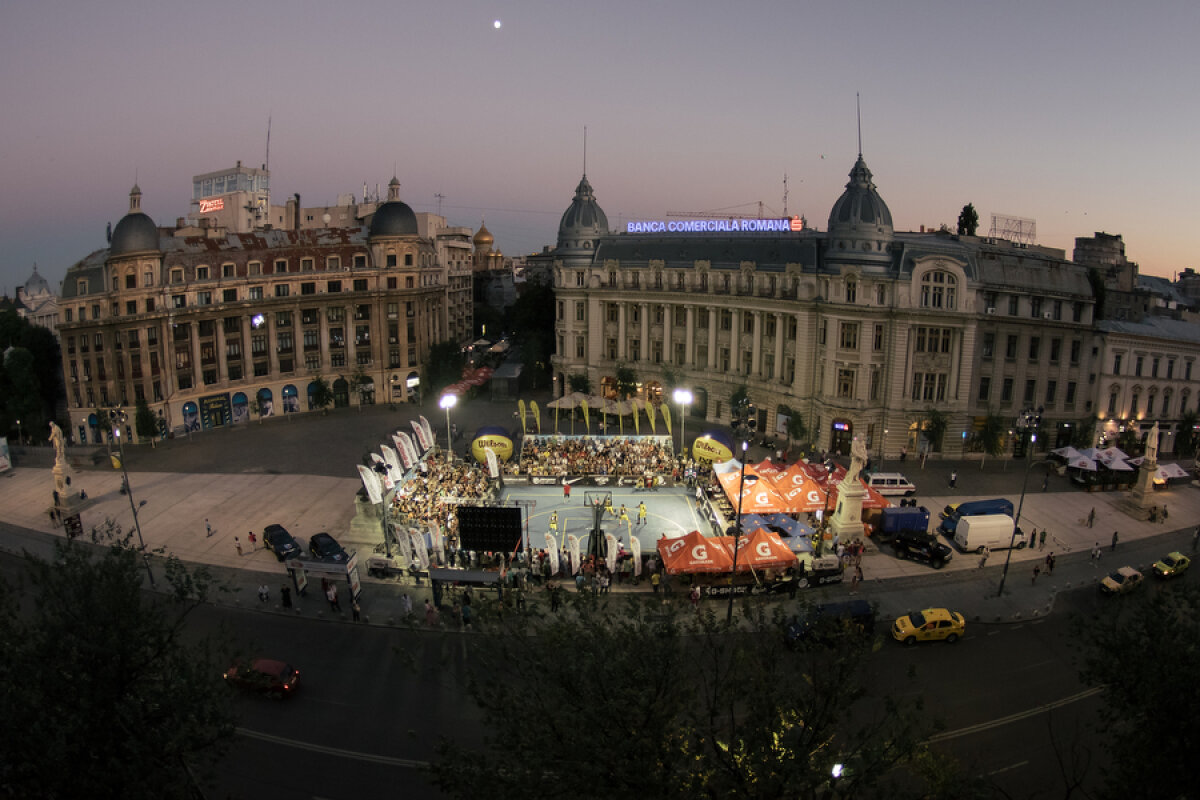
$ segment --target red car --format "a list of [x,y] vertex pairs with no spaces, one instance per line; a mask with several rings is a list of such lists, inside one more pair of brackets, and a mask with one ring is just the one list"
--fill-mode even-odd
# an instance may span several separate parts
[[294,694],[297,687],[300,673],[297,669],[282,661],[257,657],[247,664],[236,662],[224,672],[224,678],[229,684],[245,689],[281,698]]

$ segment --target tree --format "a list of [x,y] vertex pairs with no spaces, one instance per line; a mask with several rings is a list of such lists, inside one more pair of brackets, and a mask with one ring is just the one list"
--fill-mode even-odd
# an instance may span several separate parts
[[627,365],[618,363],[615,374],[617,391],[619,400],[623,400],[636,393],[637,385],[637,377],[635,371]]
[[1,355],[3,363],[0,374],[0,401],[3,405],[5,430],[17,433],[16,419],[21,421],[20,429],[26,434],[40,433],[44,436],[51,418],[47,416],[40,395],[40,384],[37,373],[35,358],[31,351],[23,347],[14,346]]
[[[60,374],[61,368],[61,353],[57,340],[49,330],[32,324],[11,308],[0,312],[0,431],[15,430],[15,419],[22,419],[22,429],[27,432],[34,429],[28,423],[36,418],[40,424],[40,430],[44,431],[60,402],[65,400]],[[20,357],[20,373],[16,379],[25,385],[19,390],[14,390],[10,382],[14,378],[5,378],[4,354],[10,352],[10,348],[28,352],[32,357],[31,361]]]
[[573,373],[567,377],[568,386],[571,392],[579,392],[585,394],[591,394],[591,388],[590,379],[586,373]]
[[948,425],[948,417],[937,408],[931,407],[926,410],[923,427],[924,433],[932,452],[940,452],[942,448],[942,441]]
[[365,403],[366,395],[366,388],[374,383],[360,365],[347,381],[351,391],[358,395],[359,400],[358,407],[361,414],[362,407]]
[[1080,420],[1072,426],[1071,431],[1070,445],[1080,449],[1087,448],[1093,446],[1095,442],[1095,433],[1096,417],[1089,415]]
[[1179,433],[1175,441],[1175,455],[1180,458],[1191,458],[1196,454],[1197,446],[1197,426],[1200,422],[1196,412],[1189,408],[1180,415]]
[[328,407],[334,403],[334,393],[328,380],[319,374],[314,376],[311,382],[310,401],[314,408],[321,410],[323,414],[327,412]]
[[802,415],[798,413],[790,407],[785,405],[780,407],[778,413],[788,417],[786,425],[785,432],[787,439],[787,446],[790,451],[792,441],[803,442],[807,441],[809,434],[807,427]]
[[27,583],[13,586],[0,581],[0,680],[6,688],[0,695],[0,712],[10,733],[0,738],[1,793],[10,797],[62,797],[191,798],[201,795],[195,779],[205,774],[231,741],[234,720],[220,676],[230,649],[223,641],[184,639],[183,630],[187,615],[217,589],[205,567],[190,571],[174,557],[166,558],[167,595],[146,593],[142,584],[141,552],[111,521],[91,535],[98,547],[80,540],[57,540],[51,561],[26,553]]
[[963,207],[958,218],[957,229],[958,235],[976,236],[979,220],[977,212],[972,203],[969,203]]
[[424,368],[423,385],[426,393],[431,396],[436,396],[447,386],[461,379],[465,358],[461,348],[451,339],[432,345]]
[[1200,694],[1193,690],[1200,680],[1200,659],[1196,650],[1200,641],[1200,589],[1193,583],[1180,583],[1165,590],[1129,597],[1105,614],[1076,617],[1074,634],[1081,647],[1082,681],[1101,690],[1104,703],[1100,713],[1108,756],[1102,797],[1192,798],[1200,781],[1200,763],[1194,756],[1195,743],[1200,740]]
[[983,426],[979,434],[980,445],[985,454],[995,457],[1003,454],[1005,446],[1006,427],[1004,418],[995,412],[989,411],[983,422]]
[[158,433],[157,422],[154,414],[149,407],[144,397],[137,399],[135,407],[135,429],[139,440],[154,442]]
[[730,630],[721,614],[680,612],[653,602],[622,604],[618,614],[590,595],[573,597],[573,612],[547,618],[509,615],[492,636],[479,638],[469,659],[473,672],[467,690],[482,712],[486,744],[478,751],[444,740],[432,769],[438,786],[456,797],[527,798],[533,786],[541,797],[642,796],[663,798],[730,797],[749,798],[816,797],[830,792],[830,770],[836,762],[846,766],[836,790],[841,797],[904,797],[895,768],[924,750],[919,742],[932,731],[917,719],[918,704],[872,695],[864,676],[873,641],[843,627],[822,627],[822,644],[785,647],[783,618],[755,610]]
[[746,420],[751,406],[747,386],[743,383],[733,391],[730,396],[730,413],[731,419],[735,425]]

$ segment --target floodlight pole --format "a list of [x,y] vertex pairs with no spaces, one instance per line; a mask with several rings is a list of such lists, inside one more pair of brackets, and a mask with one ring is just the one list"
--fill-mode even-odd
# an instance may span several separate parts
[[1034,464],[1032,454],[1037,437],[1036,432],[1040,425],[1041,419],[1041,408],[1037,411],[1027,410],[1016,420],[1016,425],[1023,439],[1028,434],[1030,438],[1026,446],[1027,467],[1024,474],[1021,493],[1016,514],[1014,518],[1012,532],[1000,583],[997,597],[1002,597],[1017,533],[1026,493],[1028,477]]
[[156,586],[154,577],[150,567],[138,516],[138,506],[134,500],[126,466],[120,427],[127,419],[126,413],[119,406],[108,410],[109,422],[113,427],[112,432],[117,442],[122,474],[122,484],[130,503],[134,523],[139,542],[139,546],[148,578],[152,587]]

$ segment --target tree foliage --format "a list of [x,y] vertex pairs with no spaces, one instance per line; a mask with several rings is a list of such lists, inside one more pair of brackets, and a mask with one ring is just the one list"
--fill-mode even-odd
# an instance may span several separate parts
[[902,797],[914,778],[909,770],[899,782],[897,767],[923,750],[920,741],[930,731],[917,721],[918,706],[872,695],[863,676],[872,641],[844,630],[831,630],[824,644],[788,649],[784,643],[782,619],[757,613],[728,628],[723,614],[682,612],[651,602],[622,601],[618,610],[585,594],[562,616],[512,618],[470,657],[474,672],[467,690],[480,708],[488,737],[478,752],[444,740],[433,768],[437,784],[454,796],[501,798],[554,797],[763,798],[828,796],[833,764],[846,765],[835,790],[843,797]]
[[623,364],[618,364],[615,372],[616,386],[618,394],[620,400],[624,400],[636,392],[637,384],[637,376],[635,371],[627,365]]
[[567,378],[568,384],[570,392],[579,392],[585,394],[591,394],[591,385],[589,376],[585,373],[572,373]]
[[958,235],[975,236],[978,228],[979,219],[978,214],[972,203],[968,203],[962,209],[958,218],[957,227],[957,231]]
[[149,407],[146,401],[144,397],[137,400],[135,407],[135,430],[140,441],[153,441],[158,435],[157,419]]
[[205,569],[190,571],[174,558],[166,560],[166,596],[143,592],[141,553],[112,522],[92,536],[100,547],[81,541],[58,540],[51,560],[26,554],[27,580],[16,586],[0,582],[0,684],[0,714],[9,733],[0,738],[0,794],[11,797],[67,798],[71,797],[190,798],[198,795],[196,781],[221,753],[233,733],[233,721],[221,675],[226,648],[221,642],[183,640],[184,618],[215,589]]
[[[0,435],[17,432],[15,420],[21,419],[21,430],[36,441],[45,440],[48,424],[54,417],[56,407],[64,395],[60,376],[61,354],[57,340],[49,330],[33,324],[18,315],[14,308],[0,312]],[[10,364],[8,359],[15,356],[15,360]]]
[[1102,689],[1103,705],[1100,712],[1108,757],[1102,796],[1114,798],[1139,797],[1172,798],[1194,797],[1200,782],[1200,761],[1195,758],[1196,743],[1200,741],[1200,694],[1194,690],[1200,680],[1200,589],[1193,583],[1180,582],[1157,591],[1127,598],[1114,612],[1075,619],[1075,634],[1081,646],[1083,682]]
[[447,340],[433,345],[430,349],[424,372],[424,388],[426,393],[436,396],[447,386],[460,380],[465,359],[460,347],[453,340]]
[[979,434],[979,439],[983,452],[991,456],[1000,456],[1004,452],[1006,431],[1005,419],[995,412],[989,411],[984,420],[982,428]]
[[1096,417],[1089,415],[1080,419],[1072,425],[1070,445],[1077,448],[1082,449],[1090,447],[1095,444],[1095,433]]
[[929,443],[930,448],[932,452],[938,452],[942,450],[944,436],[948,426],[948,418],[943,412],[934,407],[929,407],[926,411],[923,427],[924,434]]
[[329,380],[317,373],[313,378],[311,382],[310,400],[315,409],[325,410],[335,402],[334,394]]
[[806,424],[802,415],[790,407],[785,405],[779,407],[779,413],[788,417],[786,425],[785,432],[789,449],[793,441],[804,443],[808,441],[809,433]]
[[1196,455],[1197,447],[1197,437],[1196,426],[1200,421],[1195,410],[1189,409],[1180,414],[1179,432],[1175,440],[1175,455],[1180,458],[1190,458]]

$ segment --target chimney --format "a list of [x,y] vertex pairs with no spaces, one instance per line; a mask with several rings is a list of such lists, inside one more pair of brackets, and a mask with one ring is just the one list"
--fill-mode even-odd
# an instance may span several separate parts
[[299,193],[295,193],[294,196],[295,201],[294,216],[294,230],[300,231],[301,227],[301,197]]

